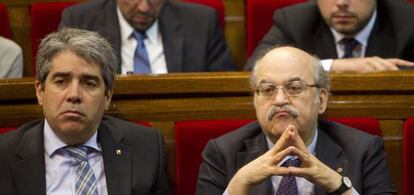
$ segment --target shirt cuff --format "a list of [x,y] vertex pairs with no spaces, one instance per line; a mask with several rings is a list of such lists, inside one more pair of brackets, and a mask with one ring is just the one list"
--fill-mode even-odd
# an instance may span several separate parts
[[[228,190],[227,192],[227,188],[223,193],[222,195],[229,195]],[[357,193],[357,195],[358,195],[358,194]]]
[[324,70],[329,72],[332,66],[333,59],[324,59],[326,60],[321,60],[321,63],[324,69]]
[[352,187],[351,195],[359,195],[359,193]]

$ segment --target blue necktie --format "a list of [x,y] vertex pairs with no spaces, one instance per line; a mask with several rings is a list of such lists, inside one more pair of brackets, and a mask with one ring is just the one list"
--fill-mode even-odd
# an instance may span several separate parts
[[76,180],[75,178],[76,183],[75,185],[76,195],[98,195],[97,184],[97,180],[96,182],[95,176],[88,162],[87,156],[87,152],[88,148],[85,146],[80,146],[76,147],[69,147],[63,148],[70,153],[68,154],[75,159],[78,164],[78,166],[76,172]]
[[134,31],[133,33],[133,37],[137,40],[137,46],[134,55],[134,73],[137,74],[147,74],[151,73],[151,70],[149,62],[148,57],[147,51],[145,47],[144,41],[147,37],[145,33],[145,32]]
[[[284,175],[279,185],[276,195],[298,195],[298,190],[296,181],[295,176],[290,175],[286,175],[285,177]],[[287,167],[293,166],[295,167],[299,167],[301,164],[300,160],[297,158],[295,159],[290,159],[283,163],[282,166]]]
[[342,58],[351,58],[355,57],[353,55],[353,51],[359,44],[359,43],[356,39],[352,38],[344,38],[343,40],[342,38],[342,43],[345,45],[344,50],[344,54]]

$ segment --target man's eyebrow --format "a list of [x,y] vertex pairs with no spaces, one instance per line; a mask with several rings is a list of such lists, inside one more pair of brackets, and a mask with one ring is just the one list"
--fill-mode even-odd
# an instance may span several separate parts
[[99,77],[95,75],[87,74],[83,74],[82,73],[81,78],[85,80],[89,80],[100,81]]
[[63,78],[69,77],[70,73],[68,72],[57,72],[53,74],[52,73],[51,79],[55,79],[59,77],[65,77]]
[[[302,81],[304,80],[299,77],[292,77],[282,83],[287,83],[297,81]],[[276,84],[272,81],[267,79],[264,79],[260,81],[259,84]]]
[[299,77],[293,77],[289,79],[284,82],[285,83],[297,81],[303,81],[303,79]]

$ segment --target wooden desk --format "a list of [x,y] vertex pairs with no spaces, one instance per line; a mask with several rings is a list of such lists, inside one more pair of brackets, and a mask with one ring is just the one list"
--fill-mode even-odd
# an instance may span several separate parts
[[[165,137],[168,148],[169,166],[169,175],[173,181],[175,174],[174,121],[185,120],[208,119],[255,118],[255,114],[249,87],[249,74],[245,72],[233,72],[229,73],[181,73],[164,75],[142,76],[121,76],[117,78],[114,95],[111,107],[107,113],[124,119],[135,121],[149,121],[154,126],[160,128]],[[414,72],[386,72],[382,73],[358,74],[353,73],[341,74],[332,74],[332,88],[327,113],[323,116],[330,117],[374,117],[380,120],[387,156],[393,179],[400,193],[402,192],[402,126],[405,119],[414,114]],[[33,119],[41,117],[41,109],[36,102],[33,77],[24,79],[8,80],[0,80],[0,126],[16,126]]]

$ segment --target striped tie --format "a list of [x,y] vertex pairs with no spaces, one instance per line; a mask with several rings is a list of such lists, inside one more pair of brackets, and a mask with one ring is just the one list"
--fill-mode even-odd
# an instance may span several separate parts
[[87,152],[88,148],[85,146],[79,146],[75,147],[70,147],[64,148],[69,152],[70,156],[74,158],[78,164],[78,166],[76,172],[76,195],[98,195],[97,184],[93,171],[90,166],[88,162],[87,156]]

